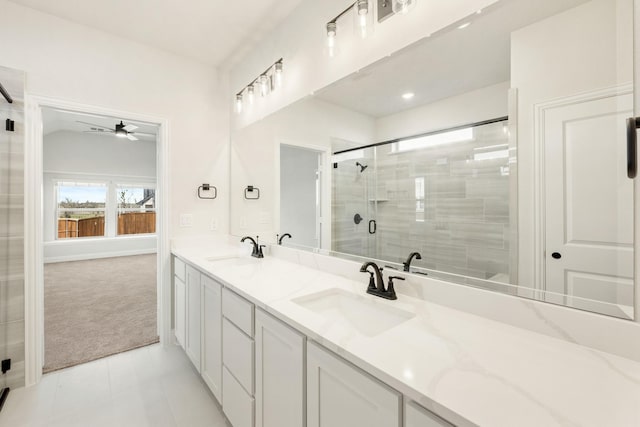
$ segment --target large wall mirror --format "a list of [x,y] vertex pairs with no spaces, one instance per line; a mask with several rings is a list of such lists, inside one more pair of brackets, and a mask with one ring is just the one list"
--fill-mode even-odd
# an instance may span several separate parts
[[279,236],[283,244],[350,257],[375,259],[388,268],[404,269],[410,257],[410,272],[628,319],[634,318],[634,278],[633,181],[627,177],[625,120],[633,114],[633,0],[502,0],[494,5],[242,129],[232,135],[231,231],[236,235],[259,235],[262,241],[276,242]]

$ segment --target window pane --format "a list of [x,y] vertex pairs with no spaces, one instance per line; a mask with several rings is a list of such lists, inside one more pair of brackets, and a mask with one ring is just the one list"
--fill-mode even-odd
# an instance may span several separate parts
[[155,233],[156,216],[155,209],[155,189],[149,186],[131,185],[119,185],[116,190],[116,194],[118,206],[118,214],[117,235],[143,234],[148,234]]
[[105,235],[105,222],[104,222],[107,188],[104,184],[73,182],[57,182],[57,235],[59,239],[86,237],[96,237]]

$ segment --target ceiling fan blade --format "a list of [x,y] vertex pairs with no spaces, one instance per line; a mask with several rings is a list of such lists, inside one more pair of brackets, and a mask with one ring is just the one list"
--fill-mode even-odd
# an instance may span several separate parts
[[128,124],[122,128],[128,132],[131,132],[138,128],[139,127],[131,124]]
[[127,138],[132,141],[136,141],[139,139],[137,138],[131,134],[127,134]]
[[107,126],[99,125],[92,123],[85,122],[81,121],[76,121],[76,122],[87,125],[100,128],[111,131],[115,131],[115,130],[108,127]]
[[151,137],[155,138],[157,136],[154,134],[149,133],[135,132],[135,134],[136,136]]

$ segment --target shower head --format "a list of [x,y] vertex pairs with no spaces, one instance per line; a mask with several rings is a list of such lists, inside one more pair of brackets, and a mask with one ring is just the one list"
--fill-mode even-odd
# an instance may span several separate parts
[[358,162],[356,162],[356,165],[360,167],[360,173],[362,173],[368,166],[369,165],[364,165]]

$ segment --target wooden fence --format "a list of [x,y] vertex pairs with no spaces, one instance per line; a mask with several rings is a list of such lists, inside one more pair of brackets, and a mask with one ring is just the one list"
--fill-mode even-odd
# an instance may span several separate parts
[[118,215],[118,228],[117,235],[136,234],[155,233],[156,225],[156,216],[155,212],[129,212]]
[[[58,239],[62,239],[84,237],[104,236],[105,230],[105,217],[93,217],[81,219],[58,218]],[[155,233],[156,225],[156,216],[155,212],[131,212],[118,215],[118,220],[117,235]]]

